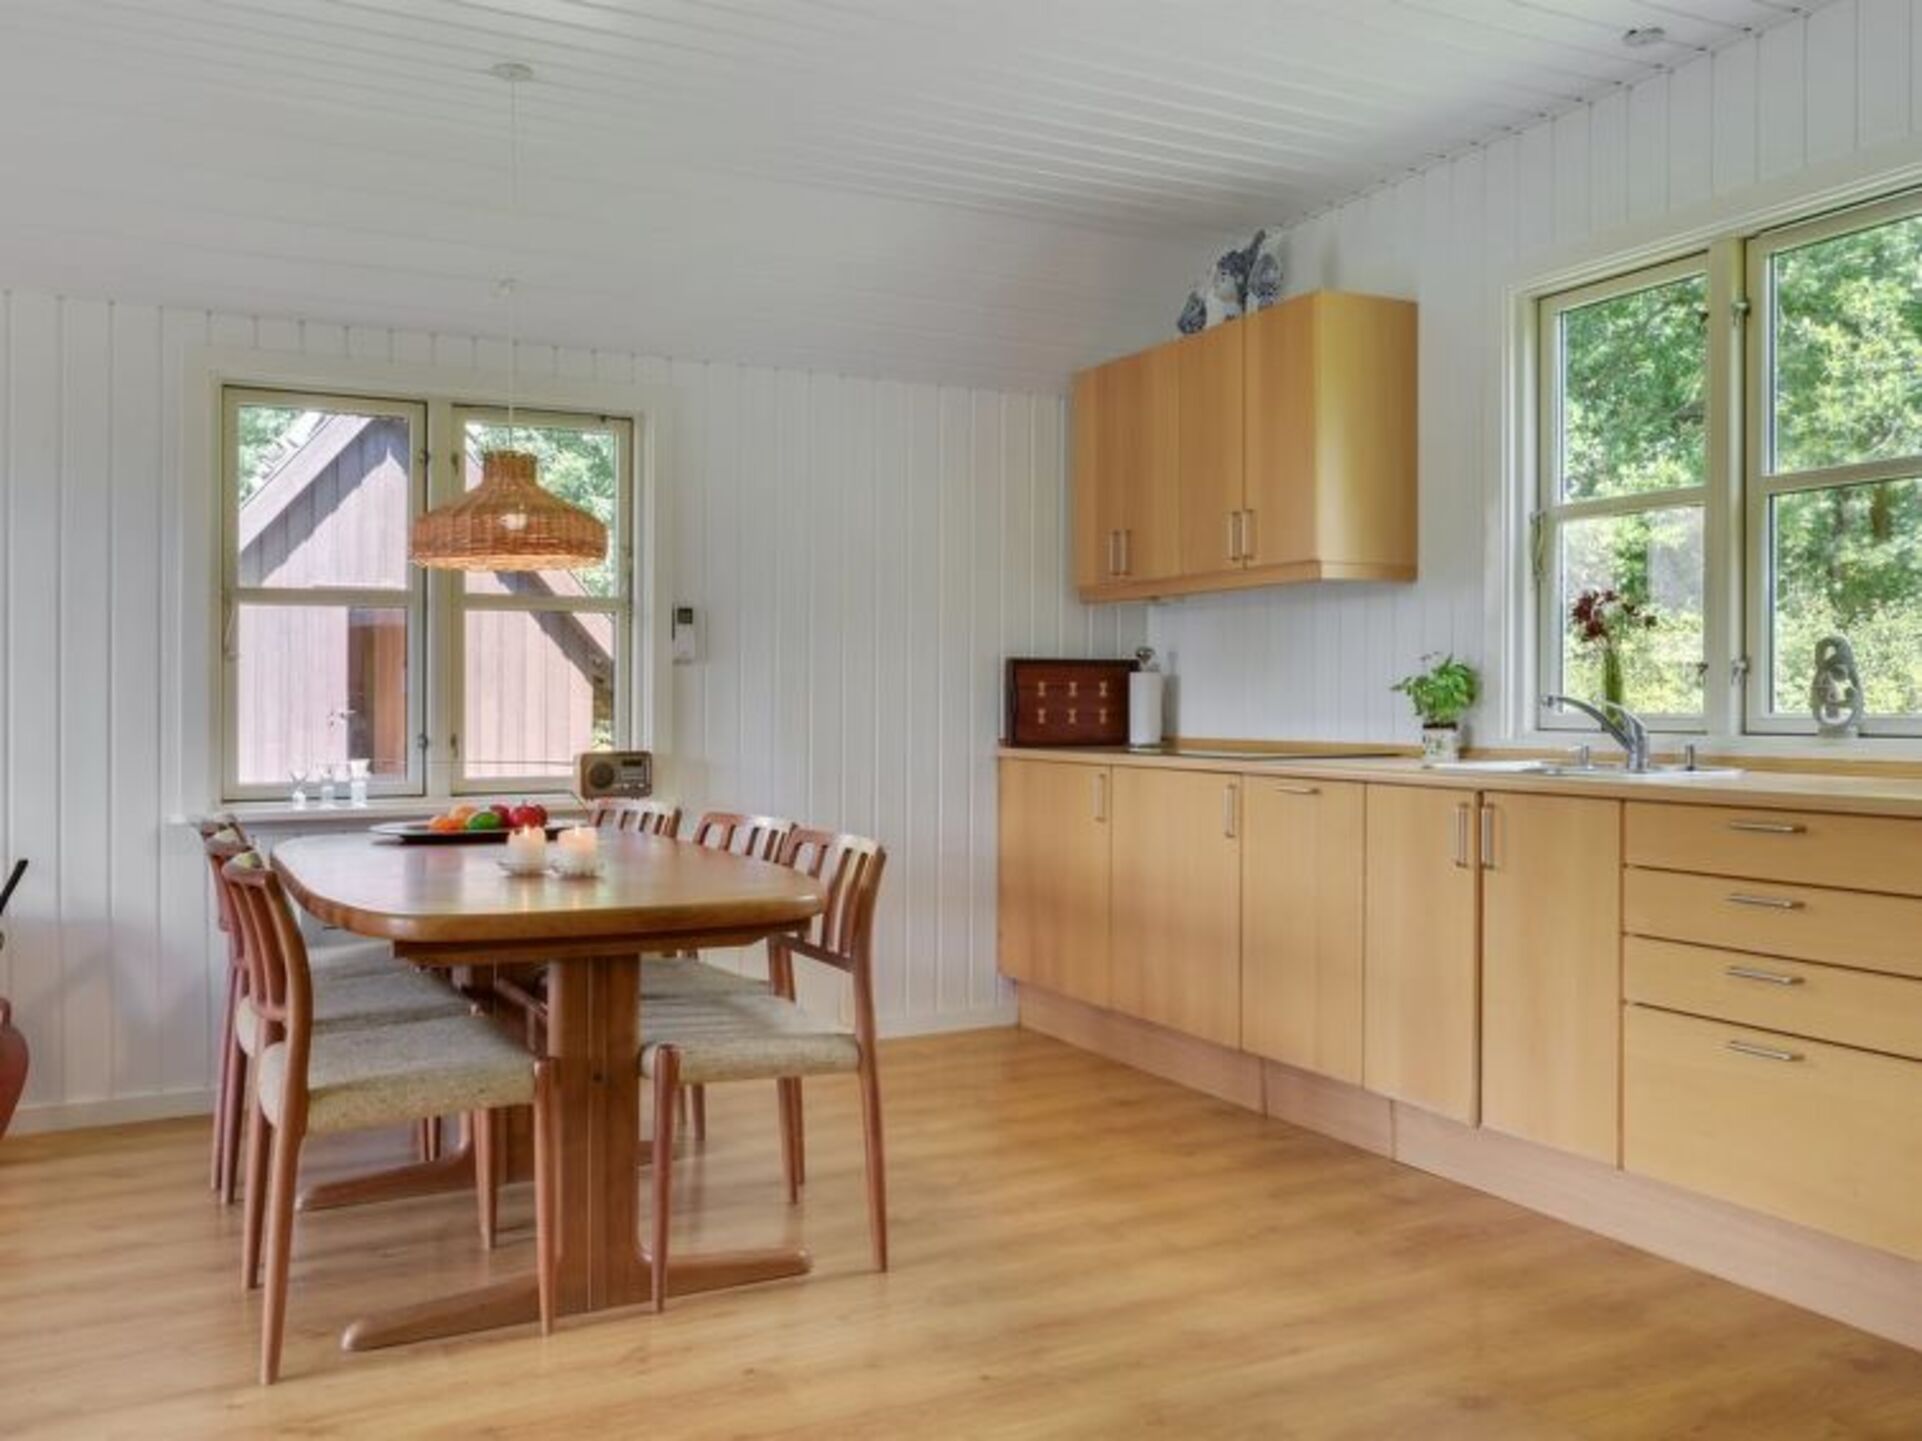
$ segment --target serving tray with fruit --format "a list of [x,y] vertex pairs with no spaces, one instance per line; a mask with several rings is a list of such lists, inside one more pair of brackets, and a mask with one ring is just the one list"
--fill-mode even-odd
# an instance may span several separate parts
[[371,827],[372,832],[404,844],[466,844],[503,842],[512,831],[533,826],[540,826],[551,838],[564,828],[561,824],[551,821],[545,808],[539,804],[523,802],[517,805],[498,803],[491,806],[459,805],[426,821],[401,821],[382,823]]

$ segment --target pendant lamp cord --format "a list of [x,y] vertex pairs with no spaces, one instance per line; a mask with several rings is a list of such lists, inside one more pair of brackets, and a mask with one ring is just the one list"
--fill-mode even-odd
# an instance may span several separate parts
[[[509,138],[510,246],[516,250],[518,238],[515,229],[520,223],[521,208],[520,183],[520,119],[518,98],[521,79],[517,76],[508,79],[510,132]],[[511,274],[501,281],[508,301],[508,321],[510,356],[508,422],[509,448],[518,448],[518,429],[517,425],[519,308],[517,279]],[[510,270],[516,257],[510,249]]]

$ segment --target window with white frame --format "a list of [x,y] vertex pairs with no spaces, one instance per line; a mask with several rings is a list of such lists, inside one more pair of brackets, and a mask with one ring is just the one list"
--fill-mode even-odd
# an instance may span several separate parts
[[[1659,729],[1728,735],[1812,733],[1809,699],[1816,641],[1837,634],[1851,641],[1862,673],[1869,735],[1922,735],[1922,197],[1907,197],[1720,242],[1674,260],[1540,299],[1537,312],[1538,460],[1531,532],[1538,690],[1594,700],[1614,693]],[[1536,707],[1539,727],[1587,723]]]
[[1533,541],[1544,647],[1541,664],[1542,689],[1589,700],[1614,690],[1624,705],[1678,727],[1703,723],[1705,528],[1708,499],[1708,281],[1705,256],[1694,256],[1552,298],[1542,304],[1542,492]]
[[[483,406],[231,387],[223,391],[224,796],[236,800],[285,797],[298,781],[365,773],[371,794],[435,796],[461,792],[564,789],[579,750],[625,743],[630,732],[634,439],[627,419],[558,412],[507,412]],[[509,445],[536,454],[542,485],[595,514],[609,527],[610,556],[590,570],[516,573],[426,572],[407,561],[408,533],[415,516],[478,482],[480,452]]]

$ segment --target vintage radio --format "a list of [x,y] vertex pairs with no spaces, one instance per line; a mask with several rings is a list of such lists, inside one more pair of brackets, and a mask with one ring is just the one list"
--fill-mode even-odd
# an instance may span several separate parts
[[1126,746],[1129,738],[1129,676],[1137,667],[1133,660],[1102,660],[1013,658],[1006,662],[1004,740],[1011,746]]
[[643,798],[652,794],[652,770],[651,751],[604,750],[581,753],[576,762],[576,793],[584,801],[606,798]]

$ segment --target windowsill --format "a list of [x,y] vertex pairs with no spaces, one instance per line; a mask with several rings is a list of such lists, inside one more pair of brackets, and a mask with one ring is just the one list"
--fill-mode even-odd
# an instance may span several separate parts
[[[471,795],[452,799],[433,799],[414,796],[371,797],[364,807],[338,803],[327,807],[313,801],[301,808],[288,801],[239,802],[210,805],[204,814],[232,815],[241,821],[263,827],[350,828],[391,821],[426,820],[458,803],[482,807],[501,801],[512,805],[526,798],[522,795],[504,796]],[[540,801],[552,816],[566,818],[585,816],[586,810],[571,794]],[[174,824],[194,824],[195,816],[181,814],[170,818]]]

